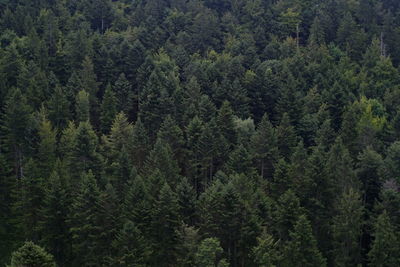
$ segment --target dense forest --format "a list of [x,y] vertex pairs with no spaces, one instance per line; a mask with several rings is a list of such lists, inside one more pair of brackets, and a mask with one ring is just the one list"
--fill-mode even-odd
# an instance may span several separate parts
[[215,267],[400,266],[400,1],[389,0],[0,0],[0,266],[58,266]]

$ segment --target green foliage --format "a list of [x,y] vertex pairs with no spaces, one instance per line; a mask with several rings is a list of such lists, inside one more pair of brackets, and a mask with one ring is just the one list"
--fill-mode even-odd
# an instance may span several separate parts
[[374,228],[374,240],[372,244],[372,248],[368,254],[368,258],[371,266],[397,266],[399,263],[399,257],[398,236],[390,220],[386,211],[384,211],[377,219]]
[[290,239],[287,244],[284,255],[285,259],[285,265],[288,266],[300,265],[303,266],[326,266],[326,259],[322,255],[318,249],[316,241],[313,235],[310,223],[307,218],[303,215],[301,215],[295,225],[293,231],[290,232]]
[[49,254],[42,248],[36,245],[32,242],[27,241],[24,245],[14,252],[12,256],[11,261],[10,267],[28,266],[37,267],[55,267],[56,265],[52,256]]
[[223,251],[223,250],[220,246],[218,239],[214,238],[205,238],[200,244],[197,252],[195,256],[195,266],[200,267],[220,267],[225,266],[226,263],[224,263],[225,260],[220,258],[220,256]]
[[37,1],[0,1],[0,265],[10,264],[12,252],[27,240],[32,240],[50,252],[59,266],[232,266],[398,266],[396,242],[399,234],[400,128],[400,37],[399,2],[392,0],[278,0],[131,1],[127,0]]

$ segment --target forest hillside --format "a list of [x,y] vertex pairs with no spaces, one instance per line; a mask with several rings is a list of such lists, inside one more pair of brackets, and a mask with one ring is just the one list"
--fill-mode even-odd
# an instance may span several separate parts
[[400,1],[394,0],[0,0],[0,266],[52,266],[217,267],[400,266]]

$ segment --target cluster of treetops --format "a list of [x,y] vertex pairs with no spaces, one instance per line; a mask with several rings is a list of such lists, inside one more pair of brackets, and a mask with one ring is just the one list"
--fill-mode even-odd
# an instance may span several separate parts
[[133,266],[176,267],[369,266],[400,266],[400,50],[400,1],[393,0],[115,0],[0,0],[0,264],[11,266]]

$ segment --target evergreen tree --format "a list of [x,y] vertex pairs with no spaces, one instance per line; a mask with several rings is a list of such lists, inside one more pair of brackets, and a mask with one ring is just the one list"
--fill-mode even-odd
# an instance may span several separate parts
[[333,219],[333,223],[332,227],[334,240],[333,243],[335,252],[334,263],[340,266],[355,266],[361,263],[360,251],[361,245],[360,243],[363,224],[363,208],[360,194],[355,190],[350,188],[348,191],[343,192],[343,194],[338,200],[336,211],[336,215]]
[[113,122],[117,113],[116,104],[116,99],[115,95],[111,89],[112,88],[109,84],[106,88],[105,92],[101,106],[101,126],[103,133],[108,133],[111,128]]
[[96,266],[98,262],[98,249],[99,243],[97,243],[97,238],[101,233],[101,229],[97,223],[97,219],[99,212],[99,208],[98,206],[100,194],[94,175],[90,172],[82,174],[79,190],[73,200],[70,212],[69,224],[72,237],[72,244],[73,260],[72,264],[77,265]]
[[395,229],[391,223],[386,210],[377,218],[374,228],[374,240],[371,249],[368,254],[368,258],[371,266],[399,266],[399,257],[398,236]]
[[88,93],[89,100],[90,120],[92,124],[97,128],[100,125],[98,124],[99,118],[99,111],[98,94],[100,82],[97,82],[97,77],[94,71],[94,67],[91,59],[87,55],[82,62],[82,69],[80,77],[82,85],[82,89]]
[[41,241],[49,250],[52,253],[59,264],[66,264],[67,262],[70,251],[69,247],[71,239],[67,222],[68,218],[68,206],[70,202],[66,188],[66,183],[57,171],[54,171],[51,175],[47,183],[42,207],[40,213],[41,220],[39,223],[40,232],[42,236]]
[[117,81],[116,81],[113,89],[115,93],[116,102],[116,106],[118,111],[121,111],[130,116],[132,108],[133,108],[133,93],[131,87],[131,86],[124,73],[121,73]]
[[53,129],[51,124],[49,120],[44,119],[41,124],[39,128],[39,133],[38,131],[40,141],[37,154],[37,160],[39,172],[38,175],[45,179],[49,177],[53,169],[56,159],[56,133]]
[[195,266],[198,267],[219,267],[228,266],[228,265],[225,259],[221,258],[220,254],[221,255],[223,251],[223,250],[220,246],[218,239],[214,238],[206,238],[201,242],[199,246],[198,251],[195,256]]
[[75,107],[76,118],[78,122],[84,122],[89,121],[90,117],[90,113],[89,94],[85,91],[83,90],[79,92],[76,97],[76,109]]
[[118,252],[114,255],[113,266],[133,266],[142,267],[147,266],[151,252],[146,244],[146,240],[144,239],[142,234],[135,224],[128,220],[118,234],[112,244],[113,249]]
[[53,256],[47,253],[44,249],[39,246],[35,245],[33,242],[27,241],[24,245],[14,252],[12,255],[10,267],[28,266],[37,267],[55,267],[56,265],[54,261]]
[[153,239],[153,244],[152,242],[153,249],[152,262],[158,266],[172,266],[176,261],[178,240],[178,236],[177,232],[180,226],[179,215],[178,217],[179,211],[178,201],[175,194],[167,183],[161,188],[159,195],[152,208],[152,220],[151,224],[153,231],[152,235]]
[[33,129],[32,115],[32,111],[25,97],[19,89],[14,89],[6,101],[2,118],[2,133],[1,135],[9,153],[9,158],[13,160],[14,172],[18,178],[23,176],[23,168],[24,158],[30,149],[30,138],[32,138],[31,134]]
[[281,256],[278,247],[279,242],[275,241],[272,236],[264,232],[261,236],[257,238],[257,245],[253,250],[254,260],[256,264],[261,267],[270,267],[277,266],[281,261]]
[[285,265],[290,266],[326,266],[326,259],[322,255],[318,249],[316,240],[314,238],[309,220],[303,215],[301,215],[294,226],[293,231],[290,232],[290,240],[287,244],[284,255],[286,261]]
[[72,116],[71,117],[70,107],[71,103],[69,101],[66,96],[65,91],[62,87],[58,86],[56,86],[55,90],[50,98],[47,103],[48,115],[49,119],[56,128],[60,128],[61,129],[67,126],[67,122]]
[[278,148],[277,145],[277,138],[276,131],[269,120],[267,114],[264,115],[252,139],[252,145],[255,156],[256,159],[260,161],[260,173],[262,177],[271,177],[273,170],[273,165],[277,159]]

